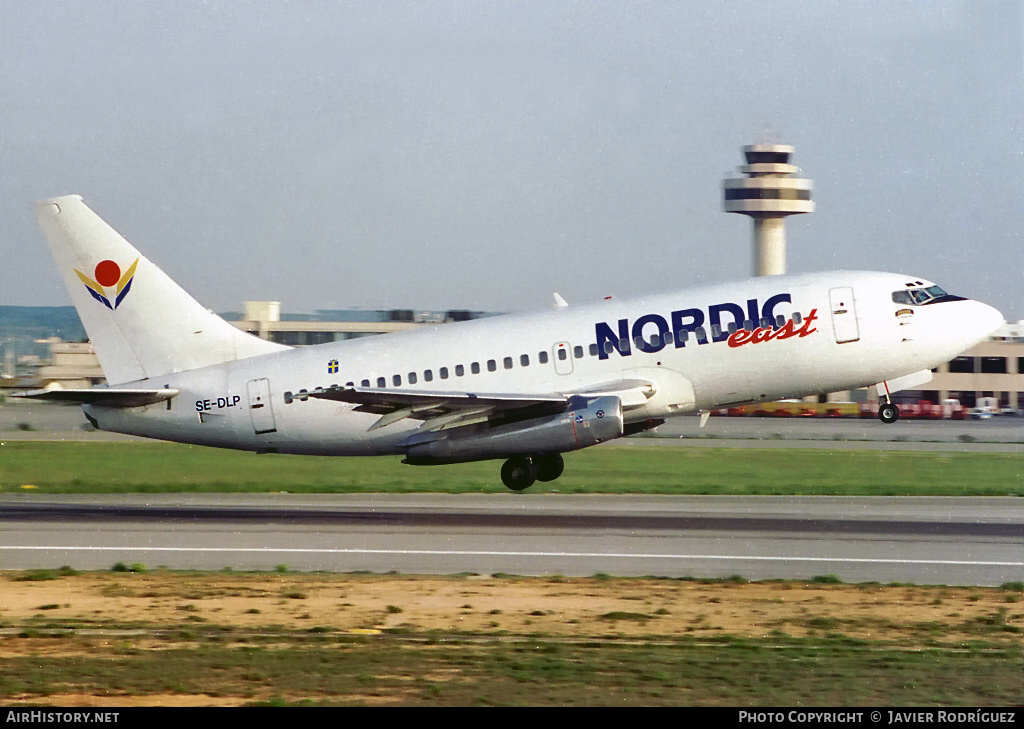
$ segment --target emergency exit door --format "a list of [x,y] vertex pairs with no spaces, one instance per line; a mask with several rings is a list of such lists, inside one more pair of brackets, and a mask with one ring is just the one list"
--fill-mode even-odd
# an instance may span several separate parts
[[556,373],[560,375],[567,375],[573,373],[573,358],[570,344],[567,342],[557,342],[552,349],[552,356]]
[[830,290],[830,304],[832,323],[836,341],[838,343],[854,342],[859,340],[859,329],[856,312],[854,295],[852,287],[838,287]]
[[248,400],[252,424],[256,434],[263,434],[276,432],[276,425],[271,403],[269,382],[267,378],[248,380],[247,387]]

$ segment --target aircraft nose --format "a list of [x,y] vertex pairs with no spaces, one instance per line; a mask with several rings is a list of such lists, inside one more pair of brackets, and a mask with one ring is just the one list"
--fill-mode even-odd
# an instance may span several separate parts
[[[965,299],[952,303],[946,311],[941,312],[941,317],[933,322],[938,328],[934,333],[949,347],[949,351],[959,354],[983,341],[1005,323],[1002,314],[993,307],[975,300]],[[921,307],[926,310],[932,307]]]
[[999,328],[1005,324],[1005,319],[1001,313],[993,307],[983,303],[974,301],[978,311],[975,317],[977,323],[976,326],[979,336],[983,338],[989,336]]
[[995,331],[1006,323],[1002,314],[993,307],[975,300],[969,300],[969,306],[961,313],[960,325],[967,336],[968,346],[972,346],[983,341]]

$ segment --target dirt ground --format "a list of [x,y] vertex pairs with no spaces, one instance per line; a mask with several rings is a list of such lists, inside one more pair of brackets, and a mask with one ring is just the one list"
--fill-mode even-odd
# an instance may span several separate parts
[[[0,577],[0,620],[7,629],[24,625],[67,621],[80,627],[157,626],[161,628],[211,625],[258,631],[272,625],[286,631],[323,627],[335,632],[370,632],[384,630],[537,633],[563,637],[716,635],[766,637],[779,630],[795,637],[827,629],[863,639],[900,641],[925,625],[943,624],[946,640],[968,639],[976,634],[974,626],[997,614],[1006,625],[1024,626],[1024,595],[1002,589],[828,584],[788,582],[745,583],[680,581],[649,579],[442,577],[362,575],[122,573],[89,573],[43,581],[15,580],[20,573]],[[6,639],[2,650],[8,654],[16,647]]]
[[[378,575],[241,574],[230,573],[188,574],[155,571],[142,573],[88,573],[48,580],[22,580],[23,572],[0,575],[0,656],[71,655],[83,644],[57,638],[45,640],[45,627],[72,626],[78,635],[93,635],[90,644],[118,643],[130,636],[134,647],[153,650],[186,647],[205,628],[228,626],[241,633],[284,634],[315,628],[331,632],[372,635],[395,629],[411,633],[434,631],[513,636],[540,634],[558,640],[703,637],[727,635],[766,638],[782,633],[792,637],[838,635],[907,646],[982,638],[1024,644],[1024,594],[1006,589],[825,584],[792,582],[744,583],[635,579],[567,578],[425,577]],[[87,696],[55,695],[43,700],[54,705],[96,705]],[[166,696],[168,703],[188,705],[187,696]],[[145,696],[145,705],[162,705],[161,696]],[[26,628],[37,630],[31,639],[23,636]]]

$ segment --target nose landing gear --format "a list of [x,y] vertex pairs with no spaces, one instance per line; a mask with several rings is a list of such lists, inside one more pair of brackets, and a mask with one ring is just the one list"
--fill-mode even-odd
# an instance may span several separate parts
[[890,424],[896,422],[899,418],[900,412],[898,407],[890,402],[887,401],[880,404],[878,416],[882,423]]

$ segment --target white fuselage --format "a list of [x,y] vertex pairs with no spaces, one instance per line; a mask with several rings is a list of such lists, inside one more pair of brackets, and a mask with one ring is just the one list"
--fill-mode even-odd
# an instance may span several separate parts
[[[624,421],[634,423],[738,403],[776,400],[867,386],[938,366],[984,338],[1003,320],[993,308],[966,298],[910,307],[894,303],[892,295],[916,279],[894,273],[841,272],[767,277],[636,298],[448,324],[405,332],[281,351],[124,384],[130,386],[179,389],[180,394],[168,402],[127,409],[88,405],[84,408],[102,429],[175,441],[258,451],[334,455],[399,454],[397,444],[422,424],[410,418],[370,431],[379,415],[355,411],[353,404],[300,397],[300,392],[352,383],[397,390],[491,394],[571,394],[635,380],[651,383],[653,393],[624,410]],[[758,331],[729,335],[729,325],[742,330],[748,319]]]

